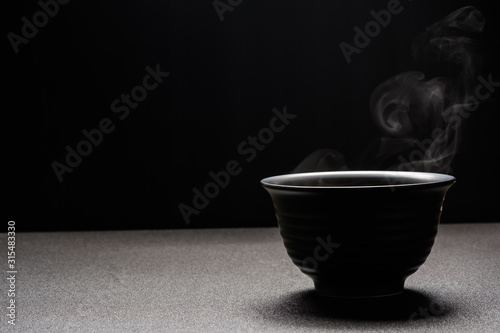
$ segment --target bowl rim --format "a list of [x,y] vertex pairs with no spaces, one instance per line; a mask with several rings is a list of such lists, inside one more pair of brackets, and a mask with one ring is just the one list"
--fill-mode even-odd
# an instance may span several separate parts
[[[408,171],[389,171],[367,170],[357,170],[355,171],[336,171],[310,172],[287,174],[278,175],[264,178],[260,182],[263,187],[277,189],[304,190],[335,189],[361,189],[396,188],[423,187],[437,185],[451,185],[456,182],[456,177],[446,174],[430,172]],[[284,180],[288,180],[296,178],[312,178],[320,176],[340,177],[353,176],[358,176],[362,175],[369,176],[382,176],[387,178],[409,177],[421,182],[396,184],[364,185],[301,185],[279,184]]]

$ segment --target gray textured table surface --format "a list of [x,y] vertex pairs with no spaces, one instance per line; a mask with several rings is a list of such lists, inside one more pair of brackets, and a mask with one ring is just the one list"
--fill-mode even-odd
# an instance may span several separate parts
[[[0,332],[35,332],[310,332],[331,331],[402,332],[500,332],[500,224],[461,225],[441,225],[433,250],[426,263],[407,280],[405,294],[396,297],[365,301],[339,300],[329,301],[319,297],[313,292],[312,281],[293,266],[284,249],[277,228],[241,229],[45,233],[17,233],[16,327],[7,323],[7,280],[3,278]],[[6,249],[6,233],[0,239],[0,247]],[[7,259],[5,250],[4,268]]]

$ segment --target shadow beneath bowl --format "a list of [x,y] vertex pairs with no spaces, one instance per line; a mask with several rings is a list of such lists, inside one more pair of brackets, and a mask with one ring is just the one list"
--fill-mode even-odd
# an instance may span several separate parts
[[361,324],[371,322],[396,322],[400,324],[405,322],[412,323],[423,320],[435,320],[449,315],[452,311],[451,305],[419,292],[405,289],[403,293],[391,296],[372,298],[329,298],[318,294],[313,290],[302,291],[290,294],[268,303],[261,304],[254,309],[265,319],[279,322],[286,325],[298,325],[331,327],[331,323],[349,322],[349,328],[355,323]]

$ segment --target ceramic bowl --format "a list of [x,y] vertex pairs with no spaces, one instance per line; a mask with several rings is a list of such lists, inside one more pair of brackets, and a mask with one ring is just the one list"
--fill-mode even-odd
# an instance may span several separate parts
[[394,171],[340,171],[291,174],[265,178],[261,182],[272,198],[281,235],[288,254],[296,266],[313,280],[316,291],[323,295],[342,297],[370,297],[392,295],[403,291],[405,280],[423,264],[430,253],[437,233],[446,192],[456,180],[453,176],[434,173]]

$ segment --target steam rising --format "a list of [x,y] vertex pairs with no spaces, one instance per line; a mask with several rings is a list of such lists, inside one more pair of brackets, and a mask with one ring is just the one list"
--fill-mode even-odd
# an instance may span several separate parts
[[[480,58],[475,50],[474,41],[471,37],[483,30],[485,22],[483,15],[474,7],[468,6],[459,9],[426,28],[413,42],[411,53],[416,60],[425,64],[433,64],[450,70],[445,77],[438,77],[427,79],[424,73],[416,71],[404,72],[388,79],[375,88],[370,99],[370,110],[376,124],[385,135],[380,141],[378,153],[372,158],[379,160],[379,165],[388,160],[392,162],[385,166],[389,169],[450,173],[451,163],[458,147],[459,139],[457,117],[467,118],[467,100],[472,96],[479,70],[478,66]],[[316,163],[319,171],[329,164],[324,162],[333,156],[335,161],[330,163],[330,170],[341,170],[346,168],[341,155],[335,151],[320,150],[313,153],[300,164],[293,172],[314,171],[310,168]]]
[[437,78],[425,81],[425,75],[420,72],[404,72],[389,79],[380,84],[373,92],[371,97],[370,106],[375,122],[385,133],[395,137],[412,136],[418,136],[423,129],[427,128],[426,124],[439,122],[445,101],[446,89],[448,85],[445,79]]
[[[405,169],[423,171],[450,172],[451,163],[458,146],[458,125],[449,120],[463,117],[467,99],[472,94],[478,72],[478,56],[474,50],[474,41],[468,36],[482,31],[484,27],[484,17],[475,7],[464,7],[453,12],[438,22],[425,29],[415,40],[412,46],[412,54],[416,60],[452,66],[458,75],[451,78],[438,77],[427,80],[422,72],[403,72],[381,83],[371,94],[370,108],[376,124],[391,138],[406,137],[410,142],[419,143],[422,154],[417,158],[415,152],[399,164],[398,169]],[[396,149],[395,153],[403,154],[404,150]]]
[[308,172],[330,171],[334,170],[336,171],[347,170],[346,163],[343,155],[336,151],[332,149],[319,149],[310,154],[307,158],[302,161],[291,173]]

